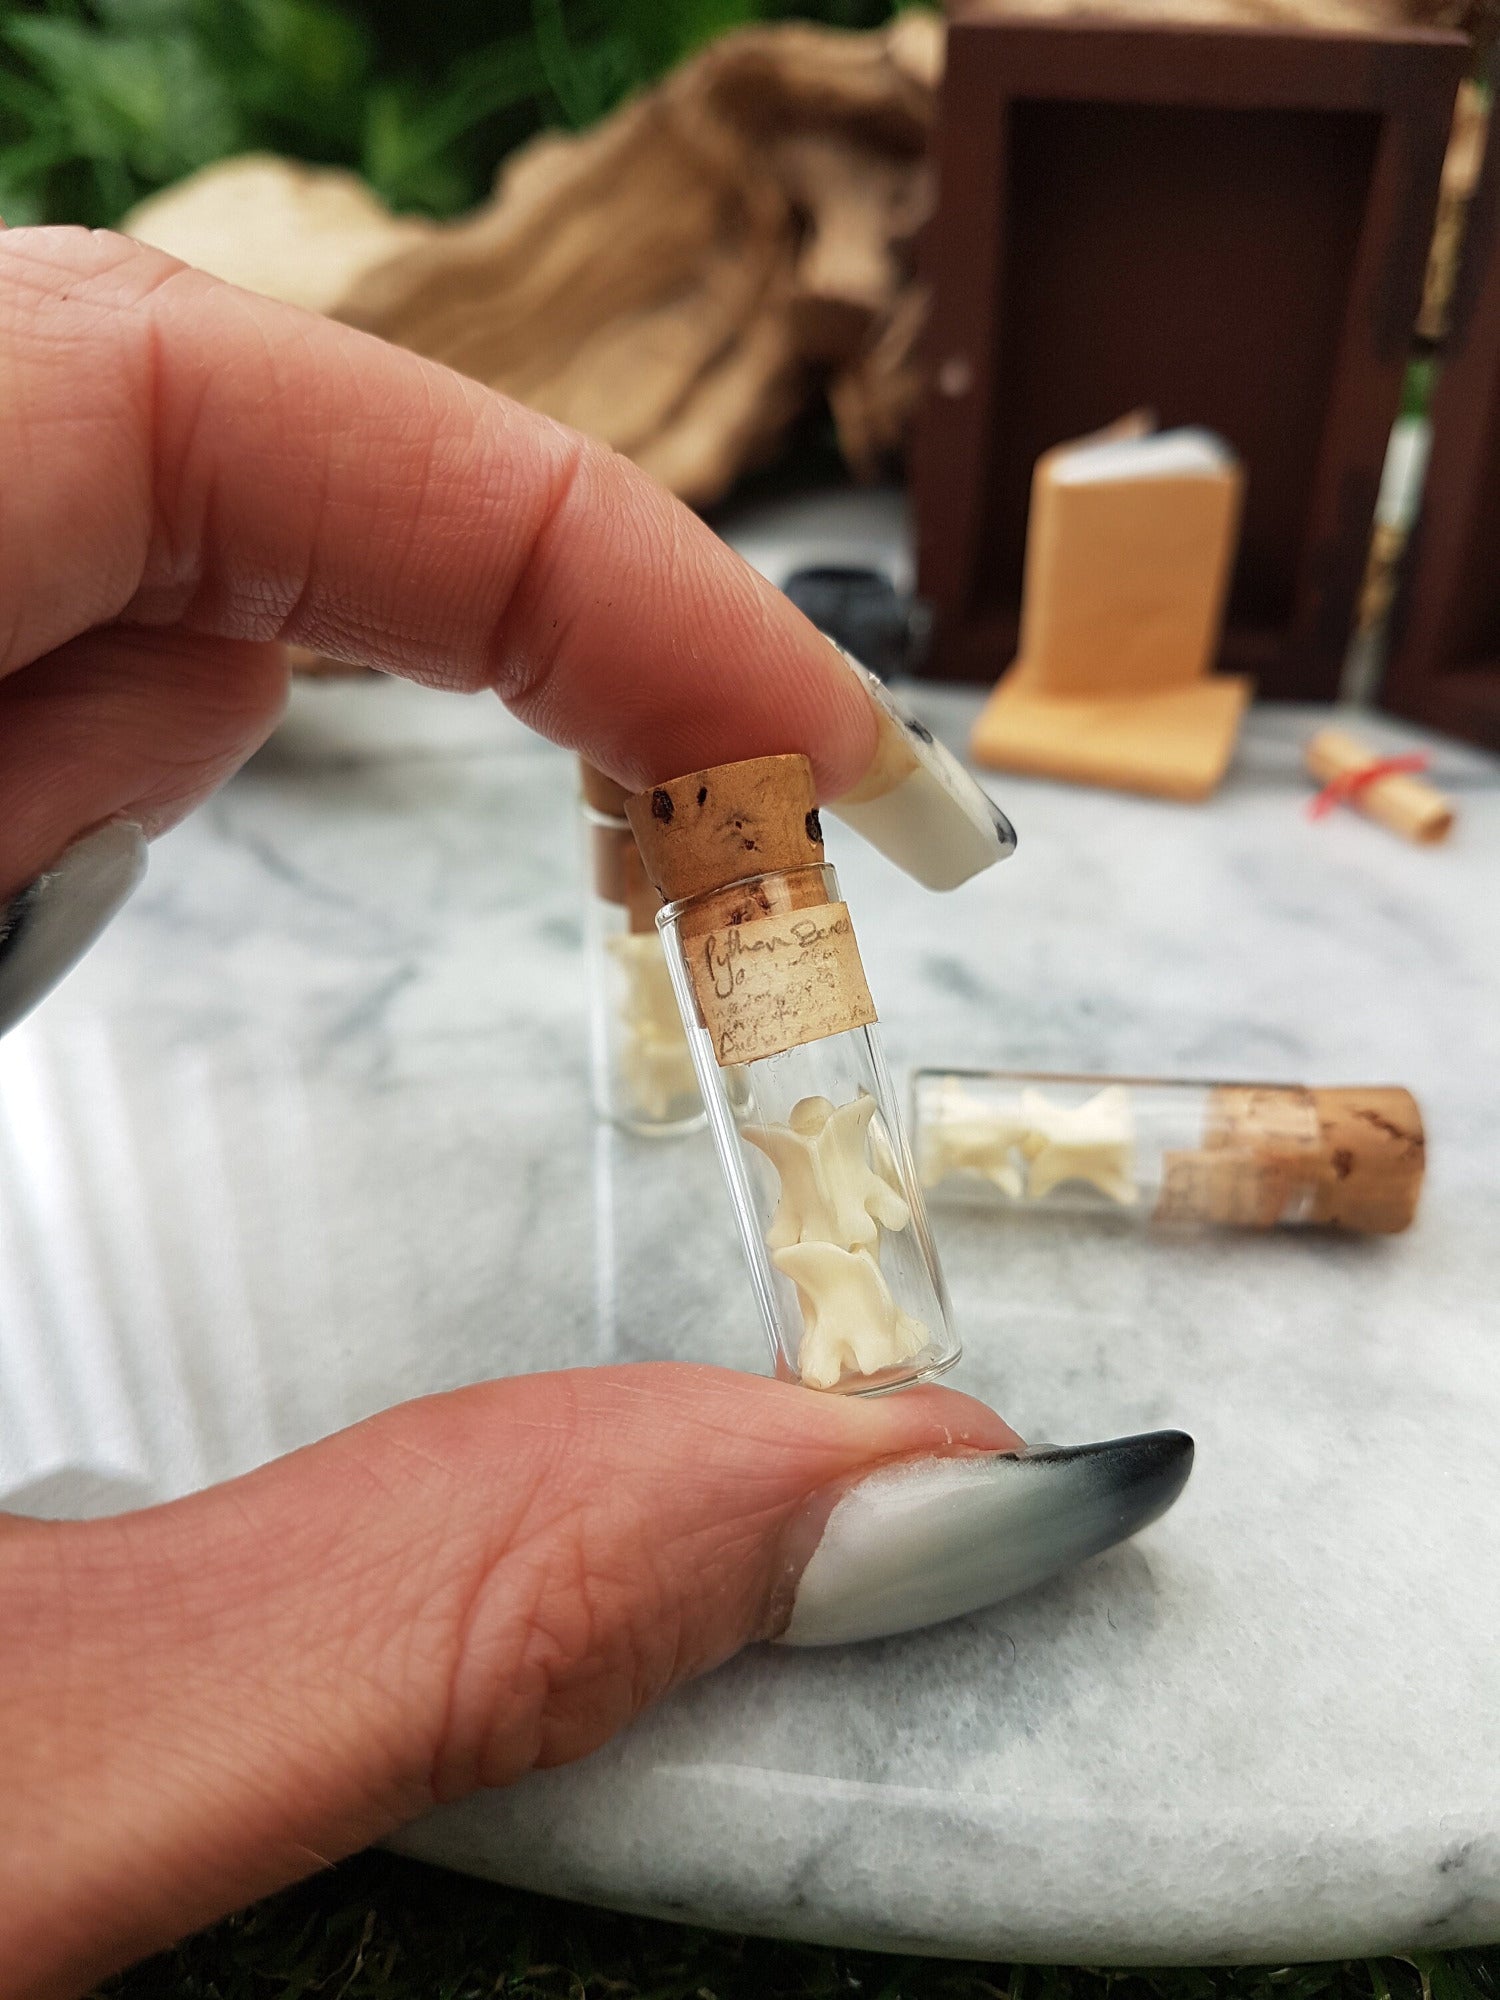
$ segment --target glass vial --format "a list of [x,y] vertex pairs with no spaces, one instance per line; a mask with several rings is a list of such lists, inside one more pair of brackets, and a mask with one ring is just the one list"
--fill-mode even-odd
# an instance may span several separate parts
[[833,869],[826,865],[809,764],[802,756],[779,756],[701,770],[630,799],[628,810],[649,875],[668,900],[658,920],[778,1375],[826,1391],[875,1392],[927,1379],[954,1364],[960,1353],[895,1095],[874,1031],[875,1013]]
[[666,1137],[698,1129],[705,1121],[704,1106],[655,919],[661,900],[648,879],[623,809],[625,790],[586,763],[581,763],[581,807],[586,849],[586,946],[589,964],[591,1045],[594,1100],[598,1116],[639,1136]]
[[1114,1213],[1162,1223],[1235,1226],[1328,1225],[1360,1233],[1396,1233],[1411,1224],[1420,1194],[1425,1154],[1421,1112],[1409,1092],[1384,1086],[1335,1089],[1006,1072],[923,1069],[913,1079],[913,1128],[920,1181],[935,1203]]

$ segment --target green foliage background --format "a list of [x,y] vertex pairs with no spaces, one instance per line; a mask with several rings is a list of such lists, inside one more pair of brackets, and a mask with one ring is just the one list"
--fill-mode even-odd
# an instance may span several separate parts
[[358,169],[396,208],[450,215],[483,197],[504,152],[542,127],[586,125],[720,31],[750,21],[800,15],[847,27],[873,27],[890,14],[886,0],[455,0],[65,0],[0,0],[0,213],[12,224],[41,221],[113,222],[138,198],[225,154],[261,147]]

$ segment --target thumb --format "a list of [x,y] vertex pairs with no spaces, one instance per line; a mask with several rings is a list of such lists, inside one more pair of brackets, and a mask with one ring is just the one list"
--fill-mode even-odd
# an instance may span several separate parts
[[673,1685],[787,1624],[798,1579],[841,1488],[881,1462],[941,1454],[1014,1452],[1020,1441],[984,1406],[944,1390],[858,1403],[706,1368],[649,1366],[511,1379],[403,1406],[234,1482],[173,1504],[99,1523],[0,1523],[0,1768],[0,1964],[31,1971],[22,1994],[72,1993],[105,1971],[391,1830],[436,1802],[589,1752]]

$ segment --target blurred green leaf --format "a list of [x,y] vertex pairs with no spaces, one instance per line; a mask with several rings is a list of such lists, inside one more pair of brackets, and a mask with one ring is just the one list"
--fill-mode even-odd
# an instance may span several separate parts
[[52,87],[78,153],[96,161],[115,163],[149,181],[167,181],[232,149],[241,136],[231,100],[200,44],[180,29],[137,38],[98,33],[64,19],[22,19],[10,23],[4,38],[30,60],[41,79]]
[[[146,34],[190,26],[194,15],[194,0],[96,0],[94,11],[101,23],[119,33]],[[55,14],[65,13],[72,18],[81,18],[86,10],[75,3],[64,7],[54,6],[48,10]]]
[[748,22],[800,14],[839,25],[870,26],[890,15],[889,0],[594,0],[0,0],[0,191],[14,217],[106,223],[143,195],[227,153],[260,148],[358,169],[392,205],[449,215],[483,198],[505,153],[549,124],[585,127],[719,33]]
[[442,214],[463,206],[470,194],[454,149],[483,122],[522,107],[533,109],[548,89],[534,39],[519,35],[485,48],[455,65],[442,91],[427,93],[409,82],[376,85],[367,97],[361,165],[365,174],[380,196],[395,208],[423,208]]
[[18,142],[7,149],[9,185],[35,209],[48,209],[44,189],[56,173],[82,163],[90,170],[99,213],[78,217],[88,221],[111,219],[149,187],[163,185],[241,145],[241,127],[228,94],[193,36],[176,27],[133,38],[95,30],[83,23],[55,16],[14,18],[3,29],[3,40],[29,63],[34,80],[51,95],[45,115],[32,100],[7,89],[5,138]]
[[562,0],[531,0],[537,57],[547,84],[566,123],[579,130],[598,120],[636,79],[636,68],[627,39],[608,30],[575,43],[565,19]]
[[367,99],[361,163],[365,176],[377,193],[390,207],[424,209],[441,214],[462,206],[467,191],[462,171],[449,159],[447,142],[418,94],[398,84],[376,86]]
[[8,226],[15,227],[41,222],[46,219],[38,191],[61,161],[57,150],[48,139],[0,147],[0,216]]
[[608,15],[615,34],[635,50],[637,71],[643,76],[660,74],[722,33],[754,21],[767,11],[754,0],[654,0],[654,5],[642,6],[639,0],[609,0]]
[[195,0],[195,28],[201,42],[212,51],[243,118],[269,141],[284,131],[287,145],[315,156],[343,157],[359,140],[371,66],[370,42],[355,19],[317,0]]
[[1402,417],[1426,417],[1429,413],[1438,373],[1438,364],[1432,355],[1423,355],[1412,359],[1408,364],[1403,383],[1400,411]]

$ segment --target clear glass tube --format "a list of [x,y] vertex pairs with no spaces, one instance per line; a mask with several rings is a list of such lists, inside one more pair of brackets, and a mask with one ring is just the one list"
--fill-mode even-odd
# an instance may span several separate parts
[[645,875],[628,822],[580,802],[586,851],[585,935],[589,969],[591,1046],[594,1102],[598,1116],[637,1136],[670,1137],[703,1127],[705,1108],[654,916],[660,901]]
[[933,1203],[1117,1214],[1145,1221],[1267,1227],[1315,1221],[1327,1163],[1326,1126],[1316,1094],[1308,1088],[1015,1072],[923,1069],[913,1079],[912,1122],[919,1177]]
[[747,1062],[721,1065],[701,1008],[688,958],[735,924],[785,916],[788,934],[840,901],[834,869],[817,865],[748,879],[664,907],[658,918],[691,1049],[779,1377],[817,1388],[863,1394],[892,1389],[939,1374],[961,1355],[895,1093],[872,1025],[844,1027]]

